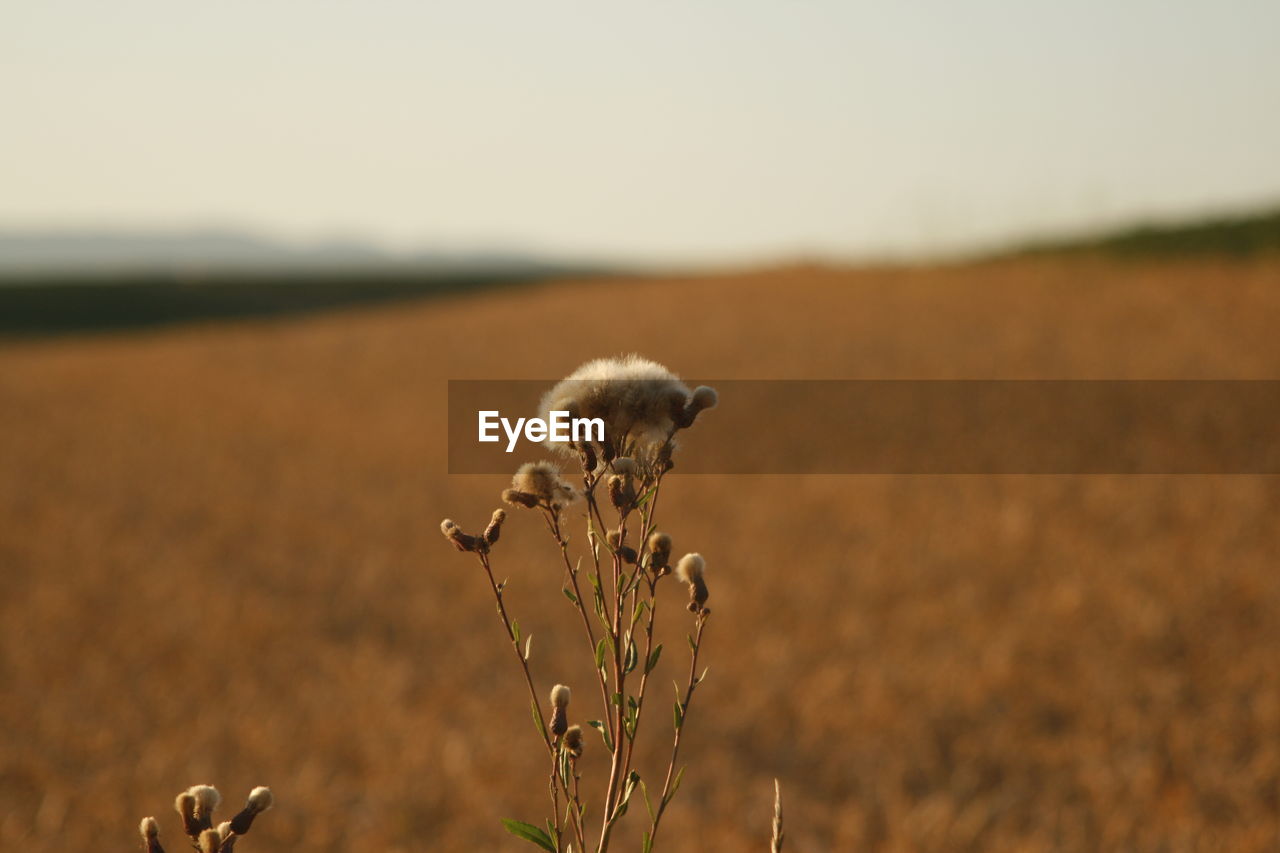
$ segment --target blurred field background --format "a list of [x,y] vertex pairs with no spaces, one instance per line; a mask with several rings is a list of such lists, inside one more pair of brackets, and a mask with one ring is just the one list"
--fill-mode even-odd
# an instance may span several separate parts
[[[558,379],[588,359],[636,351],[691,379],[1280,379],[1280,5],[1272,0],[852,3],[839,0],[602,4],[583,0],[317,3],[64,0],[0,4],[0,802],[0,853],[137,848],[138,819],[156,814],[169,853],[182,849],[172,797],[193,783],[217,784],[229,811],[255,784],[272,786],[277,801],[239,853],[520,850],[498,818],[540,819],[547,793],[542,750],[481,574],[437,532],[444,515],[474,529],[498,504],[505,477],[446,474],[448,379]],[[659,850],[724,853],[766,849],[777,776],[786,804],[787,853],[1279,852],[1280,840],[1280,476],[692,476],[675,473],[660,513],[677,551],[706,554],[713,612],[703,653],[710,666],[680,752],[691,768],[664,821]],[[590,670],[547,538],[533,519],[513,512],[494,555],[541,683],[575,686],[574,721],[592,717]],[[667,607],[655,697],[681,672],[681,610]],[[695,428],[731,450],[748,445],[711,411]],[[612,849],[640,849],[635,803]],[[645,732],[666,733],[670,712],[655,701]],[[588,739],[587,779],[603,773],[599,744]],[[666,767],[649,752],[638,767],[650,779]]]
[[[1280,375],[1280,261],[1273,257],[1119,260],[1090,256],[1035,257],[930,268],[845,269],[802,265],[696,276],[561,281],[336,313],[6,342],[0,350],[0,848],[16,850],[128,849],[139,816],[157,813],[172,847],[179,847],[170,800],[186,784],[213,781],[233,804],[254,784],[272,785],[279,803],[245,843],[255,850],[518,849],[496,819],[541,815],[546,782],[524,695],[476,567],[447,546],[436,529],[444,514],[474,527],[496,506],[503,479],[444,474],[447,378],[557,378],[589,357],[638,350],[687,376],[737,378],[1270,378]],[[1274,851],[1280,838],[1280,526],[1280,481],[1273,477],[683,477],[673,479],[661,512],[678,548],[707,554],[714,613],[705,654],[712,668],[691,717],[686,781],[668,816],[667,850],[762,850],[776,775],[785,793],[789,850],[1169,850]],[[546,539],[529,516],[514,515],[494,555],[542,682],[585,684],[590,674]],[[630,306],[626,328],[597,320],[606,306]],[[588,776],[602,769],[589,742]],[[634,820],[621,839],[639,845]]]

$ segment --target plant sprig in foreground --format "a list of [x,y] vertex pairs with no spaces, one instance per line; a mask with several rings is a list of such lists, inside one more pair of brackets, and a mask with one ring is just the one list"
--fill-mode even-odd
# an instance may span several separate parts
[[[574,610],[593,668],[602,713],[585,724],[596,730],[609,757],[608,778],[593,780],[594,798],[585,795],[579,760],[585,750],[581,725],[569,726],[570,687],[558,683],[547,693],[541,692],[530,666],[531,644],[509,613],[504,598],[506,581],[497,581],[490,559],[506,518],[505,509],[496,510],[484,531],[473,536],[447,518],[440,529],[459,551],[475,554],[495,600],[497,613],[529,693],[532,714],[549,761],[548,788],[552,811],[544,826],[510,819],[502,821],[509,832],[553,853],[568,849],[605,851],[638,790],[649,817],[640,839],[643,852],[652,851],[665,813],[684,778],[678,755],[695,691],[707,675],[697,669],[710,612],[703,556],[689,553],[675,563],[674,576],[688,587],[690,661],[686,681],[676,685],[670,755],[654,797],[635,764],[635,747],[648,704],[651,676],[666,646],[654,634],[663,579],[672,575],[672,538],[655,526],[664,477],[672,469],[676,435],[717,403],[716,391],[703,385],[691,391],[663,366],[633,356],[590,362],[550,390],[541,402],[542,415],[563,410],[575,418],[600,419],[604,425],[603,440],[556,443],[551,446],[577,466],[580,485],[565,480],[560,465],[545,461],[521,465],[502,497],[507,504],[538,514],[553,543],[563,575],[562,593]],[[573,556],[569,525],[581,524],[585,530],[585,552]],[[588,814],[598,810],[598,829],[588,829]],[[550,721],[543,715],[542,697],[549,696]]]

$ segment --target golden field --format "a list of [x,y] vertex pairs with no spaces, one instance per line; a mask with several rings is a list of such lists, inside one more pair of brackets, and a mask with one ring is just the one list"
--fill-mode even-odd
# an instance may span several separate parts
[[[547,778],[523,690],[479,570],[437,532],[445,514],[474,529],[497,505],[504,478],[445,475],[445,401],[448,378],[558,378],[588,358],[636,350],[694,378],[1280,378],[1280,261],[1167,263],[1040,259],[943,268],[850,271],[799,267],[695,277],[564,282],[328,315],[0,344],[0,850],[129,850],[140,816],[157,814],[170,851],[182,848],[171,798],[190,783],[213,782],[235,808],[252,785],[271,785],[278,802],[241,851],[395,851],[521,849],[497,818],[541,819]],[[822,477],[672,476],[659,513],[677,548],[706,554],[713,612],[704,653],[711,675],[696,697],[682,754],[691,767],[663,826],[663,848],[682,851],[767,849],[774,777],[781,779],[791,851],[1277,851],[1280,843],[1280,477]],[[592,717],[590,667],[546,537],[531,518],[513,512],[493,561],[509,580],[508,602],[532,641],[538,682],[575,684]],[[678,602],[660,620],[669,642],[655,695],[682,665]],[[638,849],[639,823],[629,817],[614,849]],[[670,729],[668,707],[652,707],[648,735]],[[587,782],[601,774],[597,741],[588,741]],[[642,775],[660,771],[657,753],[643,756]],[[695,428],[715,431],[715,411]]]

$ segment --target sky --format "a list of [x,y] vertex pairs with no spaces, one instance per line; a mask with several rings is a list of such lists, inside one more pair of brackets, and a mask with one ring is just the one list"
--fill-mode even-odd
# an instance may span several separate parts
[[1280,201],[1280,5],[1276,0],[990,0],[864,3],[853,0],[649,0],[634,2],[364,0],[357,2],[251,0],[6,0],[0,7],[0,228],[240,226],[285,240],[356,238],[394,249],[501,247],[577,257],[691,262],[945,254],[1144,219],[1243,209]]

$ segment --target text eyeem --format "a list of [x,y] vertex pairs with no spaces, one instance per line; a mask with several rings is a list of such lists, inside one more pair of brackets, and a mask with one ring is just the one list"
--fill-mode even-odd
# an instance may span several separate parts
[[516,418],[513,424],[511,419],[502,417],[498,410],[479,410],[478,415],[478,440],[483,443],[500,442],[499,426],[508,439],[505,452],[512,453],[521,435],[528,441],[537,443],[549,440],[555,442],[604,441],[604,421],[600,418],[572,418],[568,411],[550,411],[546,420],[539,418]]

